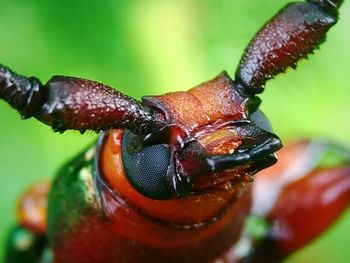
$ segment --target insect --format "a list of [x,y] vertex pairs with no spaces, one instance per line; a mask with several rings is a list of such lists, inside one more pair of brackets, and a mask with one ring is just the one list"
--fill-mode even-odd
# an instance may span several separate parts
[[[289,5],[257,35],[245,52],[234,81],[224,74],[185,93],[176,93],[144,98],[142,103],[98,83],[75,78],[55,77],[44,86],[36,78],[24,78],[6,67],[1,67],[1,96],[25,117],[32,116],[60,131],[67,129],[88,130],[107,130],[111,128],[124,129],[108,131],[101,139],[96,151],[90,150],[63,170],[53,186],[49,198],[48,236],[57,261],[68,262],[88,261],[105,262],[126,260],[145,261],[145,254],[150,262],[161,261],[202,262],[215,259],[239,238],[244,219],[249,214],[249,183],[253,174],[275,162],[274,152],[282,146],[279,139],[271,133],[267,120],[257,109],[260,102],[256,95],[262,91],[265,81],[294,64],[323,41],[325,33],[336,21],[337,9],[341,2],[311,1],[307,3]],[[76,188],[66,187],[66,178],[77,178]],[[232,211],[240,205],[241,218],[235,213],[226,211],[226,205]],[[128,215],[116,214],[117,207]],[[234,222],[235,230],[231,224],[222,225],[224,221]],[[89,242],[97,237],[102,242]],[[207,232],[214,232],[209,240]],[[214,246],[222,238],[225,242]],[[231,203],[240,195],[239,202]],[[271,39],[266,47],[265,38]],[[123,166],[125,171],[116,170]],[[143,228],[135,230],[135,225]],[[223,238],[226,233],[230,238]],[[304,25],[306,20],[310,27]],[[276,28],[280,34],[276,36]]]

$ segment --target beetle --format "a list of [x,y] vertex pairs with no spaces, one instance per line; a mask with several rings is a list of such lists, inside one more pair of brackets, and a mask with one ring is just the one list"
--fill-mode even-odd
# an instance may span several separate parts
[[[101,195],[101,201],[105,209],[114,207],[108,192],[111,187],[125,197],[129,194],[130,184],[137,190],[126,198],[133,203],[133,198],[140,198],[139,193],[148,198],[161,200],[177,198],[182,201],[207,194],[214,189],[224,195],[230,193],[227,201],[241,194],[240,188],[247,188],[251,179],[251,175],[275,162],[274,152],[281,147],[279,139],[271,133],[265,117],[257,109],[260,102],[255,95],[262,91],[265,81],[284,70],[288,66],[293,66],[299,58],[304,56],[324,40],[324,33],[335,23],[337,11],[333,5],[338,6],[342,2],[310,1],[308,3],[289,5],[262,29],[247,49],[239,67],[234,81],[224,74],[185,93],[176,93],[153,97],[144,97],[143,104],[101,84],[85,80],[65,77],[55,77],[44,86],[35,78],[24,78],[6,67],[1,67],[2,84],[1,95],[6,100],[25,117],[33,116],[43,122],[52,126],[55,130],[76,129],[82,131],[89,129],[98,131],[113,128],[129,129],[125,131],[110,131],[101,139],[96,155],[97,164],[91,164],[96,172],[95,179]],[[182,227],[197,230],[201,227],[210,223],[214,225],[225,216],[220,214],[208,215],[193,219],[185,215],[179,215],[180,219],[176,218],[178,210],[170,216],[162,213],[164,207],[159,206],[156,212],[163,215],[155,215],[149,209],[156,207],[155,203],[148,203],[145,198],[139,205],[141,211],[163,222],[169,220],[172,227]],[[292,32],[297,38],[291,42],[286,39],[273,39],[275,29],[284,24],[285,19],[294,23],[281,28],[281,35]],[[127,179],[122,190],[114,177],[121,172],[112,170],[123,165]],[[182,251],[176,250],[176,260],[183,259],[189,260],[187,253],[197,254],[188,243]],[[60,199],[59,180],[57,180],[51,191],[50,203],[55,203]],[[54,249],[57,258],[67,263],[74,254],[68,250],[61,255]],[[212,258],[218,253],[211,245],[211,251],[196,258],[200,261]],[[162,253],[169,257],[170,251],[162,249],[154,252],[150,259],[153,263],[156,256],[162,259]],[[146,170],[147,167],[158,162],[153,162],[154,154],[165,159],[158,160],[161,166]],[[281,50],[291,49],[288,55],[276,52],[274,44],[281,45]],[[70,241],[55,240],[54,232],[48,232],[51,244]],[[272,38],[271,46],[265,49],[261,40],[268,37]],[[62,218],[69,213],[53,211],[53,217]],[[51,220],[49,211],[49,224],[62,224],[64,220]],[[58,210],[68,204],[54,204],[54,210]],[[304,29],[304,23],[306,19],[312,30]],[[107,250],[102,249],[106,257],[111,258]],[[239,202],[242,206],[245,199],[241,197]],[[89,177],[87,170],[77,169],[85,172],[85,176]],[[217,213],[222,207],[214,207]],[[106,170],[113,172],[111,178]],[[236,235],[230,234],[231,238],[237,239]],[[82,246],[81,254],[87,248]],[[86,162],[93,160],[83,157]],[[232,240],[224,239],[232,245]],[[103,256],[93,252],[96,257]],[[135,247],[135,254],[128,257],[137,256]],[[123,162],[118,164],[115,160]]]

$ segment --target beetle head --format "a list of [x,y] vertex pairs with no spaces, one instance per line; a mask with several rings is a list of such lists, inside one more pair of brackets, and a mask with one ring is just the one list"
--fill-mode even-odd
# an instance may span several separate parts
[[217,189],[229,191],[242,184],[252,181],[252,174],[277,162],[274,154],[281,146],[281,142],[271,131],[271,127],[266,117],[258,109],[260,98],[247,96],[239,92],[239,86],[232,81],[225,71],[213,80],[204,83],[186,92],[176,92],[154,97],[144,97],[142,102],[163,116],[167,124],[146,135],[137,135],[129,131],[125,132],[122,144],[122,156],[125,173],[130,183],[142,194],[153,199],[168,199],[176,196],[180,197]]

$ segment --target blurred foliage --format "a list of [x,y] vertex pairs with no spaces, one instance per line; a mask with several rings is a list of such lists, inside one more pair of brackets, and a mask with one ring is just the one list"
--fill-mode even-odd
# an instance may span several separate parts
[[[134,97],[186,89],[213,77],[226,68],[232,77],[243,50],[250,39],[263,23],[288,1],[282,0],[249,1],[237,0],[131,0],[83,1],[55,0],[46,1],[2,0],[0,20],[0,62],[25,75],[34,75],[45,81],[55,74],[78,76],[100,81],[109,84]],[[350,114],[348,85],[350,56],[349,48],[350,42],[350,3],[346,2],[341,10],[341,19],[328,35],[328,42],[307,61],[300,62],[297,70],[283,74],[268,83],[267,89],[262,96],[263,100],[262,108],[269,117],[277,133],[286,141],[302,137],[325,136],[350,146],[350,126],[347,120]],[[0,259],[3,252],[3,243],[8,229],[14,221],[16,199],[27,185],[37,181],[52,178],[59,166],[97,137],[93,134],[81,135],[74,132],[67,132],[62,135],[53,133],[49,128],[33,120],[21,121],[16,112],[0,100],[0,248]],[[350,239],[350,213],[344,215],[339,224],[332,228],[321,238],[287,261],[291,262],[331,262],[350,262],[348,246]]]

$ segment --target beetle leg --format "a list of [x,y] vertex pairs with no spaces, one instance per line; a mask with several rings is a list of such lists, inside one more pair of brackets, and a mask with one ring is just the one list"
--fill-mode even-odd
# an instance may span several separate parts
[[252,215],[265,221],[265,235],[253,236],[251,241],[257,244],[253,249],[248,257],[240,262],[280,262],[286,257],[303,247],[320,235],[335,222],[350,205],[350,152],[335,145],[319,140],[313,141],[302,141],[288,146],[280,151],[280,161],[274,166],[258,174],[254,187]]
[[50,188],[50,184],[46,182],[42,182],[34,185],[27,189],[27,190],[21,197],[18,203],[17,210],[17,220],[18,225],[12,229],[7,239],[7,245],[5,258],[5,262],[41,262],[49,251],[48,248],[46,219],[47,209],[47,199]]
[[151,109],[140,102],[110,87],[94,81],[71,77],[55,76],[49,80],[47,84],[43,85],[37,78],[33,77],[28,78],[17,74],[8,68],[0,64],[0,97],[9,103],[13,108],[17,109],[23,118],[27,118],[34,117],[40,121],[50,126],[56,131],[63,132],[68,129],[78,130],[82,132],[89,130],[97,131],[104,130],[111,128],[127,128],[137,133],[148,133],[163,121],[162,116],[155,113]]
[[279,73],[284,72],[289,66],[295,67],[298,60],[306,57],[316,49],[319,45],[323,43],[326,37],[326,32],[337,22],[338,10],[343,1],[341,0],[309,0],[304,3],[291,3],[286,6],[274,17],[264,25],[251,41],[246,49],[236,72],[236,83],[242,92],[250,96],[262,92],[266,81],[272,78]]
[[49,247],[48,243],[47,236],[34,232],[27,228],[20,225],[17,225],[12,229],[7,238],[6,245],[6,252],[4,256],[4,262],[53,262],[51,249]]

